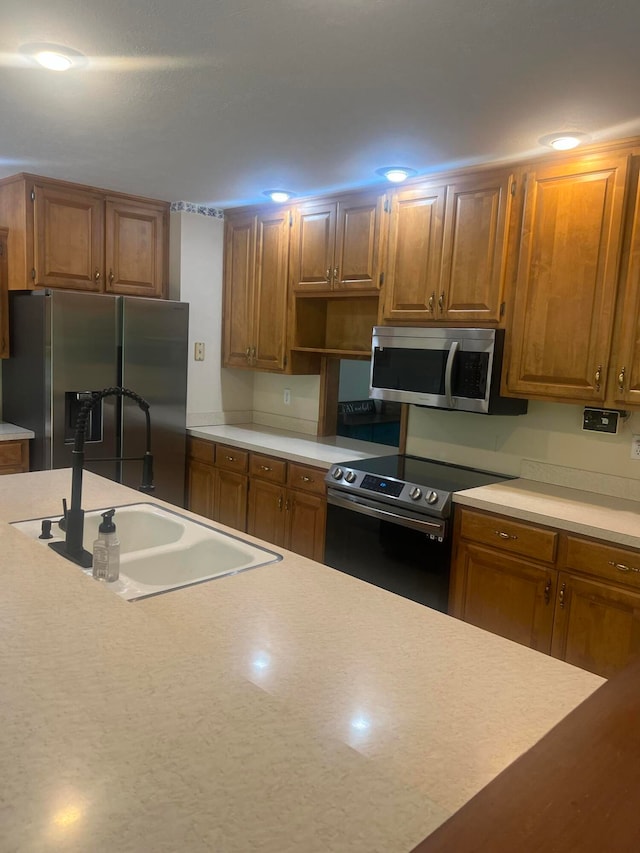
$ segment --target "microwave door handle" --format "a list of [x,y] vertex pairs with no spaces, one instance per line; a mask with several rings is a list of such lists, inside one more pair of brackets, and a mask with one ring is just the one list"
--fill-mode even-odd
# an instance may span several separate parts
[[459,341],[453,340],[451,344],[448,355],[445,370],[445,392],[447,404],[449,408],[454,408],[452,393],[452,386],[451,382],[452,378],[452,371],[456,353],[459,347]]

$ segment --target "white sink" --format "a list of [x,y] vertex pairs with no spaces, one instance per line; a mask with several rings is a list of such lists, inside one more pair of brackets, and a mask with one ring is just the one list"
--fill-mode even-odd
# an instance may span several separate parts
[[[152,504],[141,503],[117,507],[114,519],[120,543],[120,579],[105,585],[127,600],[134,600],[272,563],[282,559],[281,555],[243,540],[209,525]],[[55,522],[52,526],[53,539],[39,540],[43,518],[13,523],[14,527],[45,545],[63,539],[64,535]],[[83,543],[86,550],[91,551],[102,515],[107,508],[86,513]],[[91,569],[84,570],[91,578]]]

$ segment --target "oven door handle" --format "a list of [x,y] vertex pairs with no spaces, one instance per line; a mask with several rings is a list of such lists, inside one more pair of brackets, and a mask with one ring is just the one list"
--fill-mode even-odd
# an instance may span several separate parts
[[374,507],[360,502],[360,500],[339,495],[330,488],[327,493],[327,502],[332,505],[346,509],[371,517],[389,521],[405,527],[441,537],[445,536],[445,523],[441,521],[430,521],[412,518],[381,508],[378,504]]
[[454,402],[452,394],[452,373],[455,357],[459,347],[459,341],[455,340],[451,342],[451,344],[447,358],[445,370],[445,389],[446,401],[449,408],[454,408]]

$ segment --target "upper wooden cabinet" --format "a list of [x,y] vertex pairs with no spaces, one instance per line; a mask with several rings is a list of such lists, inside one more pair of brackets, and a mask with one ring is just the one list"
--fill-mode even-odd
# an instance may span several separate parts
[[392,198],[388,261],[383,316],[385,320],[442,323],[498,323],[501,317],[513,183],[513,175],[505,170],[465,176],[445,186],[430,185],[398,191]]
[[265,212],[230,216],[226,222],[225,253],[225,283],[223,337],[223,363],[229,367],[248,367],[273,371],[283,371],[286,363],[287,285],[289,238],[291,217],[289,211],[276,209]]
[[378,193],[361,193],[347,198],[299,205],[295,210],[291,254],[291,269],[290,278],[293,291],[300,293],[322,293],[327,294],[343,292],[376,291],[380,285],[383,248],[382,229],[385,196]]
[[528,172],[526,178],[526,196],[518,265],[511,339],[511,352],[506,383],[508,391],[522,396],[604,403],[614,318],[625,189],[629,158],[624,155],[588,158],[542,166]]
[[9,334],[8,311],[8,278],[7,257],[8,229],[4,228],[0,228],[0,358],[4,358],[9,356]]
[[164,297],[167,284],[168,254],[168,203],[135,198],[93,188],[22,174],[0,182],[0,222],[9,227],[9,289],[31,289],[38,286],[156,297]]

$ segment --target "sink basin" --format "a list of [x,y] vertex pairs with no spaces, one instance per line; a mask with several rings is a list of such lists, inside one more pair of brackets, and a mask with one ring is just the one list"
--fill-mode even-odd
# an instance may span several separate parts
[[[120,541],[120,576],[118,581],[105,585],[127,600],[135,600],[265,565],[281,560],[281,555],[218,529],[175,512],[147,503],[116,507],[115,520]],[[65,538],[55,522],[52,528],[53,540],[39,540],[42,518],[12,523],[15,528],[45,545]],[[87,512],[85,516],[84,547],[91,552],[102,514],[106,509]],[[84,572],[91,577],[91,568]]]

